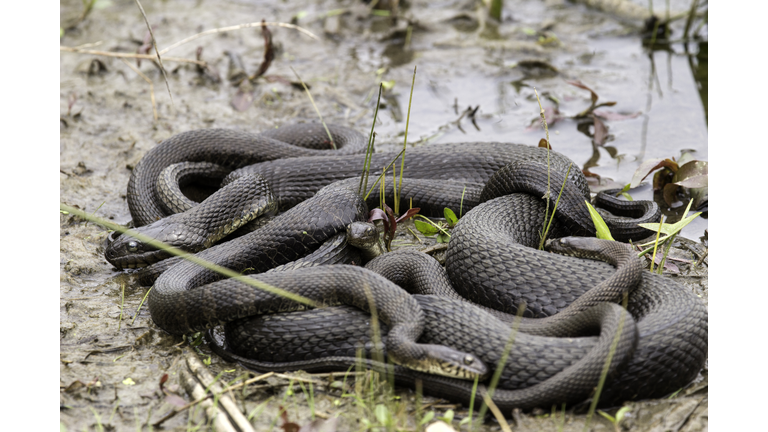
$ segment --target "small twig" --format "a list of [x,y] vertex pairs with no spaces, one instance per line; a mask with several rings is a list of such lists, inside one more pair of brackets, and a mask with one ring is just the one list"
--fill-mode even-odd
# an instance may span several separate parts
[[393,183],[397,181],[398,185],[397,189],[395,190],[394,203],[395,208],[394,209],[395,214],[399,214],[399,208],[400,196],[398,191],[402,189],[402,179],[404,168],[405,153],[406,149],[410,115],[412,98],[415,81],[417,66],[414,66],[414,70],[412,78],[412,83],[410,91],[409,102],[405,129],[402,155],[400,171],[400,175],[399,179],[393,178]]
[[188,37],[169,46],[160,51],[160,54],[164,54],[177,47],[200,37],[208,35],[242,29],[245,28],[269,26],[283,27],[295,29],[307,35],[313,39],[318,40],[319,38],[309,31],[298,26],[292,24],[276,22],[253,22],[233,26],[210,29],[200,33]]
[[485,403],[494,415],[497,420],[501,428],[505,432],[510,432],[512,431],[504,416],[500,410],[493,401],[486,391],[483,394],[483,399]]
[[213,429],[217,431],[236,432],[234,426],[228,421],[227,416],[220,411],[217,406],[205,397],[205,390],[189,372],[182,368],[179,372],[181,382],[189,394],[196,398],[203,398],[202,404],[209,420],[213,425]]
[[166,71],[163,65],[159,50],[158,51],[156,40],[153,33],[152,28],[148,21],[146,14],[139,0],[135,0],[136,3],[144,19],[152,39],[152,43],[154,47],[159,65],[164,78],[171,102],[172,106],[175,106],[171,92],[168,80]]
[[[85,49],[77,47],[60,46],[60,51],[63,51],[79,53],[96,55],[109,57],[126,58],[141,59],[154,60],[157,58],[153,55],[145,54],[115,52],[92,50]],[[197,65],[203,67],[207,66],[207,62],[193,59],[174,57],[164,57],[164,60],[169,61],[198,64]]]
[[228,416],[241,432],[256,432],[228,394],[226,390],[222,390],[217,381],[218,375],[215,379],[205,366],[196,355],[190,352],[185,357],[188,368],[196,377],[199,382],[206,386],[206,390],[218,396],[218,401],[222,409]]
[[446,250],[448,247],[448,243],[438,243],[436,244],[423,249],[421,249],[421,252],[429,254],[435,252],[443,250]]
[[289,68],[292,70],[296,77],[301,83],[309,98],[311,103],[315,110],[329,138],[331,146],[336,151],[336,146],[332,136],[324,121],[322,116],[308,88],[304,82],[299,76],[292,66]]
[[659,226],[654,244],[652,257],[651,259],[650,268],[650,272],[653,273],[655,258],[657,250],[657,247],[659,243],[659,239],[662,225],[663,225],[664,215],[662,215],[660,219]]
[[153,116],[155,121],[159,120],[158,119],[158,115],[156,107],[156,103],[153,84],[151,80],[137,68],[129,62],[122,58],[121,59],[122,61],[141,77],[149,84],[150,90],[150,94],[151,102],[153,110]]

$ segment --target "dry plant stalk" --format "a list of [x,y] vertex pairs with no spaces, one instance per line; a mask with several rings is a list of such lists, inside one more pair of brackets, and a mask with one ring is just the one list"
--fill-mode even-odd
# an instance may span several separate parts
[[129,62],[122,58],[120,59],[133,70],[149,84],[150,90],[150,95],[153,112],[154,121],[157,122],[158,120],[158,115],[157,111],[153,84],[151,80],[137,68]]

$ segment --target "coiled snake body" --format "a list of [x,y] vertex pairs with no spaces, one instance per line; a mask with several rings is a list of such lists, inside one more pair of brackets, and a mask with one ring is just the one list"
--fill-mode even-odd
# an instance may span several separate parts
[[[429,213],[442,212],[443,207],[470,209],[455,229],[448,249],[447,268],[456,291],[480,304],[514,314],[521,301],[526,302],[525,316],[553,316],[617,271],[609,264],[547,254],[528,248],[543,223],[541,168],[547,157],[544,149],[497,143],[467,143],[418,148],[408,152],[402,196]],[[598,339],[581,339],[564,348],[552,340],[521,333],[515,345],[535,351],[550,347],[571,353],[569,362],[550,362],[542,355],[548,373],[537,372],[534,379],[514,371],[507,373],[511,393],[497,392],[493,399],[506,408],[543,405],[558,400],[571,402],[587,396],[582,389],[596,378],[578,371],[576,364],[604,362],[605,356],[594,354],[598,345],[605,348],[619,328],[621,336],[611,383],[600,400],[616,402],[626,398],[653,397],[676,390],[696,376],[706,358],[707,334],[707,311],[700,299],[665,278],[643,273],[641,284],[629,294],[628,308],[637,323],[638,341],[634,342],[635,322],[615,306],[597,306],[582,312],[576,319],[583,327],[601,330]],[[353,222],[365,217],[366,205],[355,196],[357,180],[348,180],[315,192],[335,181],[358,175],[362,156],[338,156],[273,160],[230,173],[225,184],[258,173],[266,179],[282,208],[290,208],[262,229],[199,253],[204,258],[237,271],[249,268],[258,272],[302,257]],[[170,332],[185,332],[246,317],[254,313],[253,292],[241,289],[236,281],[221,281],[215,274],[188,263],[178,263],[160,276],[148,299],[154,322]],[[498,352],[509,334],[509,326],[487,312],[463,301],[416,297],[427,319],[420,343],[444,345],[477,356],[491,368],[498,360]],[[563,156],[552,151],[550,162],[554,186],[569,172],[554,234],[593,235],[594,229],[585,219],[588,190],[583,175]],[[143,202],[138,210],[130,209],[138,226],[163,215],[159,205],[146,203],[155,201],[151,176],[195,152],[173,152],[181,141],[160,144],[152,153],[152,161],[139,163],[129,186],[129,203]],[[399,379],[412,382],[415,375],[424,380],[426,391],[460,400],[468,400],[467,383],[397,368]],[[311,280],[320,287],[323,278],[299,276],[256,276],[280,286],[283,280]],[[211,138],[210,132],[201,132],[210,144],[198,146],[213,154],[212,141],[230,149],[233,145],[225,137]],[[236,160],[231,169],[251,163],[231,150],[216,163]],[[347,318],[339,311],[330,322],[337,328],[349,322],[366,322],[360,317]],[[239,321],[228,326],[229,334],[251,334],[251,328]],[[312,368],[314,364],[331,365],[334,360],[301,362],[274,366]],[[282,329],[299,328],[288,325],[310,315],[301,312],[282,319]],[[372,167],[384,166],[393,156],[374,154]],[[499,243],[500,234],[491,227],[500,225],[514,237]],[[214,344],[214,349],[242,361],[249,361]],[[253,351],[240,341],[235,344],[240,354]],[[271,312],[288,309],[279,303],[266,308]],[[344,266],[332,269],[342,277],[349,271]],[[631,229],[619,235],[625,238],[639,235]],[[298,348],[282,362],[308,348]],[[658,217],[650,207],[646,217]],[[264,366],[264,362],[253,360],[253,364]],[[533,383],[534,391],[523,388]],[[194,162],[208,158],[194,156]]]

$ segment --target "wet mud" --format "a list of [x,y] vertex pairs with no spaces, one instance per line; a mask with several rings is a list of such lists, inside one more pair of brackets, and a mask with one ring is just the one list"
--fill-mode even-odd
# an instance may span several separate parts
[[[154,62],[61,51],[60,60],[60,202],[123,225],[131,220],[124,195],[132,167],[156,144],[177,133],[197,128],[220,127],[257,131],[300,121],[315,121],[318,115],[304,92],[290,83],[298,75],[308,84],[323,119],[367,132],[371,125],[379,82],[386,84],[377,126],[377,149],[386,150],[402,144],[413,69],[417,66],[408,134],[409,144],[435,146],[436,157],[441,143],[465,141],[503,141],[536,144],[543,136],[534,86],[545,108],[558,110],[563,118],[549,123],[551,145],[601,177],[603,184],[626,184],[644,159],[678,156],[683,149],[694,149],[696,158],[707,161],[706,77],[706,43],[688,55],[678,44],[655,50],[644,49],[635,24],[580,5],[558,1],[518,1],[504,9],[501,24],[490,19],[479,1],[401,2],[398,19],[383,16],[357,1],[274,2],[268,1],[186,2],[168,1],[143,4],[160,49],[204,30],[257,21],[293,22],[317,35],[317,40],[290,28],[270,27],[276,54],[265,76],[248,85],[230,82],[233,55],[247,75],[255,73],[264,57],[264,41],[259,27],[204,36],[166,53],[167,82]],[[196,351],[222,383],[244,376],[246,370],[213,356],[204,345],[192,349],[182,338],[166,334],[152,323],[146,305],[139,307],[147,291],[133,276],[113,269],[102,257],[108,230],[64,212],[60,217],[60,419],[66,430],[160,430],[152,425],[175,408],[173,393],[187,402],[193,400],[179,384],[185,353]],[[366,429],[360,418],[376,419],[375,412],[366,412],[342,393],[339,377],[314,377],[319,384],[311,398],[294,374],[286,377],[273,376],[245,391],[233,392],[238,405],[258,430],[279,430],[281,406],[291,421],[303,425],[316,417],[339,417],[338,430]],[[81,21],[82,1],[61,1],[62,46],[102,51],[135,53],[146,42],[147,27],[134,1],[103,0]],[[668,399],[631,403],[620,428],[635,430],[707,430],[707,368],[696,383]],[[706,219],[701,218],[685,231],[672,253],[676,267],[668,272],[706,300],[708,292]],[[514,413],[515,430],[582,430],[588,417],[578,407],[556,415],[548,412]],[[572,117],[590,105],[590,93],[567,83],[577,79],[594,90],[602,101],[617,101],[603,110],[616,114],[606,122],[610,139],[602,146],[594,146],[594,128]],[[201,409],[188,409],[162,423],[165,430],[209,430]],[[425,397],[425,411],[434,410],[438,418],[453,409],[456,429],[467,408]],[[591,430],[615,430],[609,420],[594,414]],[[196,65],[170,58],[197,59],[197,51],[209,67],[201,72]],[[650,184],[633,191],[634,198],[651,199]],[[416,401],[412,390],[397,390],[402,401]],[[414,420],[415,402],[398,415]],[[480,430],[501,430],[492,418]],[[701,74],[703,57],[704,94],[693,72]],[[170,378],[163,388],[159,382],[166,373]],[[410,239],[404,232],[394,243]],[[416,429],[409,419],[401,427]]]

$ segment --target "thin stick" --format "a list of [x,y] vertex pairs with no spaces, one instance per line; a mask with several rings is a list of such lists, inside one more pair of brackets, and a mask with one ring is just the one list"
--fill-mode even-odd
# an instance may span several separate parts
[[[540,109],[540,116],[545,130],[547,145],[547,187],[545,195],[546,197],[546,204],[544,224],[546,225],[549,214],[549,204],[551,191],[550,188],[550,153],[551,145],[548,131],[548,127],[545,116],[545,112],[541,104],[539,96],[537,91],[534,86],[534,90]],[[542,243],[543,246],[543,240]]]
[[659,238],[664,218],[663,214],[660,219],[659,226],[657,233],[656,239],[654,243],[653,252],[651,260],[650,268],[650,272],[653,273],[655,258],[657,250],[657,247],[659,243]]
[[139,313],[141,308],[146,300],[152,288],[151,286],[145,295],[142,299],[139,305],[132,321],[131,320],[131,325],[132,327]]
[[124,305],[124,297],[125,285],[125,281],[121,281],[121,296],[120,313],[119,320],[118,331],[120,331],[123,317]]
[[299,76],[292,66],[290,68],[301,83],[309,98],[311,103],[315,110],[329,138],[332,148],[336,151],[336,146],[332,136],[317,106],[316,105],[314,100],[308,88],[304,82]]
[[385,174],[386,170],[388,170],[391,166],[404,152],[402,149],[387,166],[386,165],[382,171],[382,172],[377,179],[370,188],[364,198],[365,199],[367,199],[373,189],[379,182]]
[[559,193],[554,206],[552,216],[549,221],[543,234],[540,241],[539,250],[543,250],[543,246],[551,226],[551,224],[555,216],[556,211],[563,191],[569,175],[573,162],[569,166]]
[[[108,57],[126,58],[141,59],[154,60],[157,58],[153,55],[145,54],[114,52],[83,49],[83,48],[64,46],[60,46],[60,51],[63,51],[79,53],[96,55]],[[169,61],[188,63],[196,64],[202,67],[206,66],[207,62],[198,60],[175,57],[164,57],[164,60]]]
[[175,106],[171,92],[168,80],[166,71],[162,63],[162,61],[152,29],[145,12],[139,0],[135,0],[136,3],[144,19],[149,32],[152,39],[152,43],[154,47],[159,65],[164,78],[171,102],[172,106]]
[[376,107],[374,112],[374,116],[370,134],[369,137],[369,141],[364,162],[363,173],[361,176],[360,183],[358,190],[358,194],[367,189],[368,181],[370,170],[370,163],[374,150],[375,134],[374,130],[380,103],[381,94],[383,86],[380,82],[378,97]]
[[485,403],[492,412],[499,423],[500,426],[503,432],[510,432],[512,431],[504,416],[500,410],[492,400],[490,396],[486,393],[483,394],[483,399]]
[[160,54],[164,54],[177,47],[200,37],[212,34],[220,33],[247,28],[269,26],[283,27],[295,29],[307,35],[311,38],[316,40],[320,39],[318,37],[309,31],[298,26],[292,24],[276,22],[253,22],[251,23],[246,23],[233,26],[210,29],[200,33],[190,36],[167,47],[160,51]]
[[150,87],[150,95],[153,112],[154,121],[158,121],[158,115],[157,111],[153,84],[151,80],[137,68],[129,62],[122,58],[120,59],[148,83]]
[[[409,103],[406,121],[406,124],[404,136],[404,140],[401,163],[400,176],[397,189],[400,190],[402,186],[402,177],[404,169],[404,163],[408,132],[410,115],[413,90],[414,86],[417,67],[418,66],[414,66],[414,70],[412,78],[412,82],[409,99]],[[394,210],[397,215],[399,211],[399,195],[396,191],[395,196],[395,208]],[[394,178],[393,181],[397,181]]]

